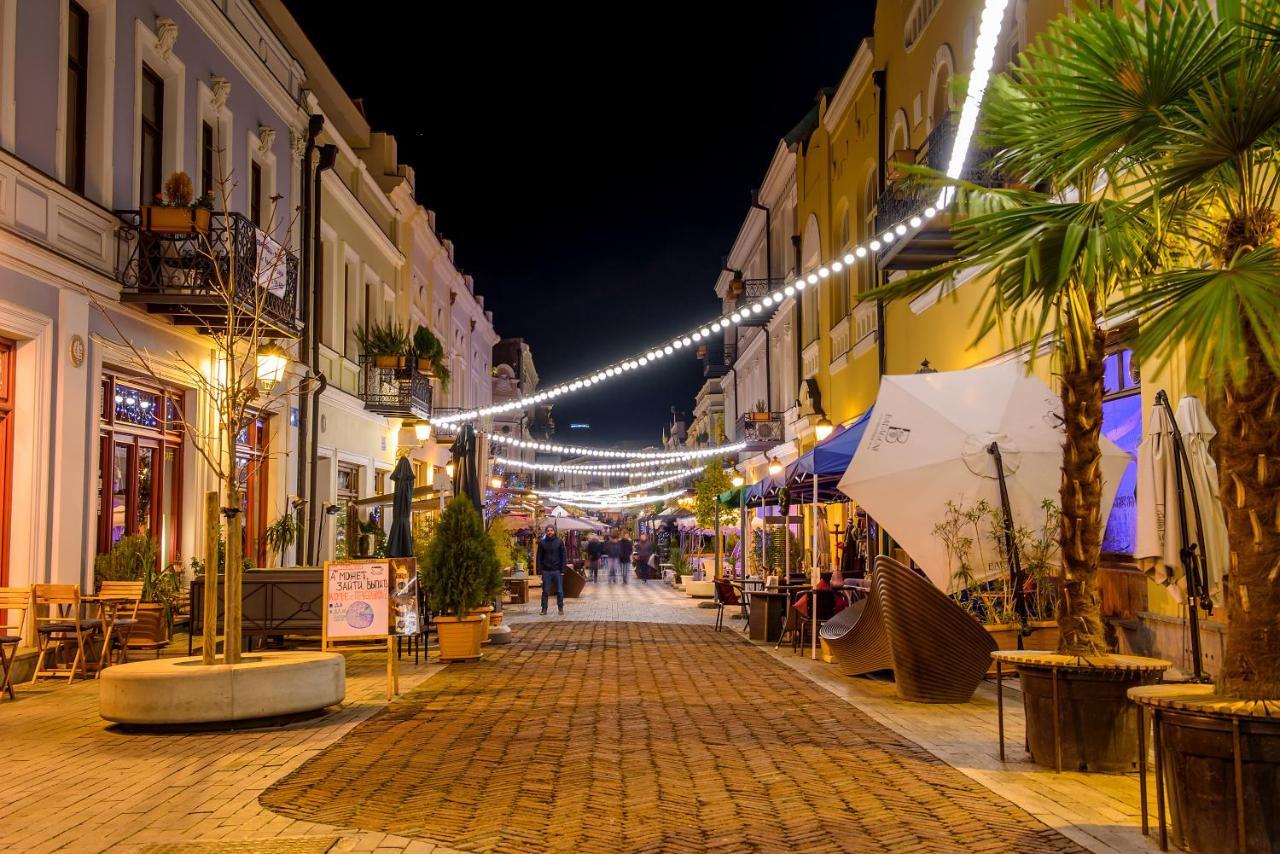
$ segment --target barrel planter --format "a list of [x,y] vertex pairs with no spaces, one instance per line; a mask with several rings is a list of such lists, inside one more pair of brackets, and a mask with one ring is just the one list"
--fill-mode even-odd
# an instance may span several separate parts
[[1234,852],[1280,852],[1280,716],[1280,701],[1247,701],[1213,694],[1213,686],[1170,684],[1135,688],[1128,693],[1131,700],[1145,711],[1151,720],[1174,843],[1186,850],[1206,854]]
[[462,617],[446,616],[436,616],[433,621],[437,631],[438,654],[441,661],[474,661],[482,658],[481,645],[487,634],[484,630],[485,622],[484,616],[469,614]]
[[1164,660],[1126,655],[1075,656],[1039,651],[999,651],[992,654],[1005,666],[1012,665],[1020,678],[1025,713],[1027,744],[1035,764],[1060,770],[1118,773],[1137,770],[1137,714],[1127,695],[1128,689],[1157,682],[1172,663]]

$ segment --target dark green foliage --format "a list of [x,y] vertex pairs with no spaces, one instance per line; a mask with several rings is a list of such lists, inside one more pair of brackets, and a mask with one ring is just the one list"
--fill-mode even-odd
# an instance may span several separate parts
[[437,613],[457,615],[485,604],[496,595],[502,585],[501,570],[492,541],[485,530],[479,513],[465,496],[457,496],[450,500],[435,527],[424,554],[422,573],[431,609]]

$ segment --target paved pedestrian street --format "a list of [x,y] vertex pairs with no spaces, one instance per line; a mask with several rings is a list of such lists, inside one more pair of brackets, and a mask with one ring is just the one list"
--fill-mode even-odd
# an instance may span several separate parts
[[[1007,764],[995,758],[993,696],[986,686],[970,704],[926,707],[897,701],[888,682],[842,678],[830,665],[746,642],[735,620],[718,633],[710,627],[715,613],[662,583],[587,586],[582,598],[567,601],[565,615],[538,616],[536,605],[508,608],[514,643],[488,647],[481,663],[451,665],[402,663],[403,697],[386,704],[381,657],[371,653],[348,654],[347,701],[322,717],[276,728],[194,733],[130,733],[108,726],[97,716],[97,682],[20,685],[16,702],[0,702],[0,773],[23,784],[0,788],[0,851],[248,852],[389,851],[832,851],[836,850],[1113,851],[1146,847],[1137,830],[1135,777],[1046,773],[1020,757],[1021,714],[1011,694]],[[169,649],[185,653],[185,636]]]
[[391,709],[364,724],[267,791],[261,801],[271,810],[301,820],[439,840],[467,850],[526,851],[986,850],[1075,851],[1076,845],[772,659],[742,647],[740,638],[704,627],[633,623],[569,622],[520,627],[517,643],[493,654],[488,663],[450,668]]

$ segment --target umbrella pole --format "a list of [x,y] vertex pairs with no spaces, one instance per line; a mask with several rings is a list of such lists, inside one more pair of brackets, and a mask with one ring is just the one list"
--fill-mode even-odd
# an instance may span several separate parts
[[1164,390],[1159,390],[1156,395],[1156,403],[1163,407],[1169,419],[1175,458],[1175,481],[1178,500],[1178,513],[1181,538],[1180,554],[1187,583],[1188,605],[1188,617],[1193,663],[1193,674],[1189,681],[1199,683],[1212,682],[1202,671],[1198,610],[1201,596],[1207,597],[1207,585],[1201,586],[1200,559],[1197,549],[1199,543],[1191,541],[1187,516],[1186,491],[1183,475],[1185,467],[1196,519],[1198,536],[1201,544],[1204,540],[1198,501],[1195,491],[1187,455],[1168,397]]
[[[811,582],[815,589],[820,575],[820,569],[818,565],[818,545],[819,541],[818,520],[818,480],[815,472],[813,479],[811,524],[812,528],[812,549],[813,569],[811,575]],[[813,613],[812,618],[812,636],[811,659],[816,660],[817,642],[817,625],[818,619],[816,593],[812,598]]]
[[1018,638],[1018,649],[1023,649],[1023,637],[1028,631],[1025,595],[1023,589],[1024,580],[1014,530],[1014,523],[1002,458],[998,443],[992,442],[986,450],[993,456],[996,467],[1001,506],[1004,519],[1004,528],[1003,537],[1010,563],[1010,579],[1013,586],[1015,609],[1020,619],[1021,629]]

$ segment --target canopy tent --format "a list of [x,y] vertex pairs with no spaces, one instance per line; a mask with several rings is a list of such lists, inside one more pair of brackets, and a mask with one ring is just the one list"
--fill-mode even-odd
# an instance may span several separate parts
[[729,509],[737,509],[741,508],[743,502],[743,498],[748,488],[745,484],[743,487],[735,487],[718,495],[717,500],[724,506]]
[[824,441],[786,467],[781,479],[788,487],[806,486],[801,495],[809,502],[816,498],[811,492],[813,479],[817,477],[817,489],[816,500],[823,503],[842,500],[846,497],[838,488],[838,484],[857,450],[872,415],[872,410],[868,410],[847,426],[840,427]]
[[594,523],[590,520],[575,518],[570,516],[560,517],[548,516],[539,521],[539,528],[550,526],[559,531],[584,531],[595,532],[599,530],[598,523]]

